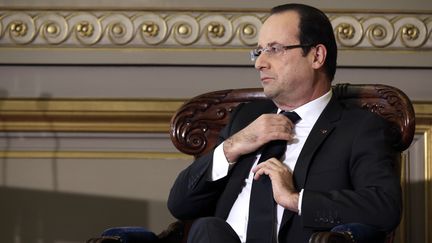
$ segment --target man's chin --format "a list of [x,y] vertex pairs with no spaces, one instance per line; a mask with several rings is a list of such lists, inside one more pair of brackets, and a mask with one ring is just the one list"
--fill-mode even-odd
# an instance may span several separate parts
[[275,97],[275,93],[274,90],[273,90],[268,87],[263,86],[263,92],[266,97],[270,99],[274,98]]

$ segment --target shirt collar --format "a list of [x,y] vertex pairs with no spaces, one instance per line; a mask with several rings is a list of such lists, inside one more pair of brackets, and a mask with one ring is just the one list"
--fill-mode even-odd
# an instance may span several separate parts
[[[332,90],[330,89],[327,93],[318,98],[311,101],[293,110],[294,111],[302,118],[299,122],[307,124],[314,124],[317,120],[329,102],[332,96]],[[278,109],[278,114],[280,111],[280,109]]]

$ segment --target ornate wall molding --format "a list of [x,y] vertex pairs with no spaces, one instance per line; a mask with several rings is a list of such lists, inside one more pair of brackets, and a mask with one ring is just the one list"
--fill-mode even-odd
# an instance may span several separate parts
[[[0,54],[0,63],[6,64],[25,63],[50,64],[58,63],[71,64],[187,64],[228,65],[252,65],[248,58],[248,50],[257,44],[257,34],[263,22],[268,17],[267,11],[206,11],[200,10],[186,11],[148,10],[134,11],[122,10],[116,11],[103,10],[4,10],[0,9]],[[431,67],[432,34],[432,14],[427,12],[411,13],[396,12],[370,13],[366,11],[344,12],[339,10],[327,13],[332,22],[341,54],[338,64],[348,66],[406,66]],[[376,60],[377,51],[385,54],[387,59]],[[108,58],[115,54],[117,58]]]
[[[56,11],[0,11],[0,43],[2,47],[27,47],[102,48],[130,47],[135,48],[196,48],[249,48],[257,44],[257,32],[267,16],[267,12],[227,12],[223,13],[199,11],[189,12],[161,11]],[[339,47],[343,49],[370,49],[429,50],[432,46],[431,32],[432,26],[432,14],[404,14],[392,13],[380,14],[358,13],[329,13],[328,14],[334,28]]]
[[152,47],[176,48],[189,46],[206,48],[221,47],[248,47],[256,44],[257,30],[266,16],[262,13],[252,13],[248,14],[238,13],[185,12],[170,12],[102,11],[59,12],[55,11],[1,11],[0,16],[0,28],[2,28],[0,43],[3,47],[43,46],[70,47],[113,47],[126,46],[135,48]]
[[335,31],[339,47],[344,48],[365,49],[363,48],[380,49],[398,49],[421,50],[429,50],[432,46],[431,34],[432,24],[432,19],[426,15],[401,15],[393,14],[379,15],[375,14],[371,15],[364,15],[358,14],[356,15],[331,15],[330,18]]

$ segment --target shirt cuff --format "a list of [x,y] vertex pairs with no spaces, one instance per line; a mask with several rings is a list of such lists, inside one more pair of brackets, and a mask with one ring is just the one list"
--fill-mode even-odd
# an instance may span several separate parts
[[215,181],[220,179],[228,175],[229,167],[230,169],[230,164],[227,159],[224,153],[223,148],[223,143],[220,144],[220,145],[216,147],[213,154],[212,173],[211,172],[212,177],[212,181]]
[[301,211],[302,201],[304,189],[300,189],[302,190],[299,192],[298,209],[298,215],[301,215]]

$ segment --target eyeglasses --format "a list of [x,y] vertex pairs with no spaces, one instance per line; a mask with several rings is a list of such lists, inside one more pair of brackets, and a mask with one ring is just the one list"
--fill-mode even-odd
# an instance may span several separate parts
[[250,51],[250,57],[252,61],[256,61],[257,58],[263,53],[267,53],[267,55],[272,56],[285,50],[287,50],[297,48],[310,47],[314,45],[310,44],[305,44],[289,45],[285,46],[278,44],[272,44],[274,45],[269,45],[265,47],[257,48]]

